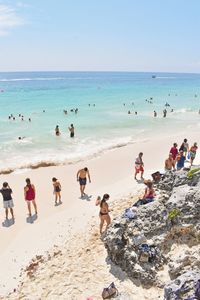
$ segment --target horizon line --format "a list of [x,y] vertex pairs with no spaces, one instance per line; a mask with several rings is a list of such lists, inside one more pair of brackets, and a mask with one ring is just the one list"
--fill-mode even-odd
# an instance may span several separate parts
[[136,71],[114,70],[92,70],[16,70],[10,71],[6,70],[8,71],[0,71],[0,73],[15,73],[36,72],[70,72],[89,73],[147,73],[151,74],[156,75],[156,73],[181,74],[200,74],[200,72],[189,72],[183,71],[185,72],[177,71]]

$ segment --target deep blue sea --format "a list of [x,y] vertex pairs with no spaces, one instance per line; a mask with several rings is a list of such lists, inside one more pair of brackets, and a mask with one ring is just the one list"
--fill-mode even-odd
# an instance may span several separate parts
[[[184,132],[185,128],[198,129],[200,125],[200,116],[198,112],[200,108],[200,75],[194,74],[110,72],[14,72],[10,73],[0,73],[0,102],[1,106],[0,113],[0,169],[24,167],[42,162],[59,163],[69,163],[84,159],[87,157],[97,155],[110,149],[149,138],[153,135],[168,134],[172,131]],[[70,138],[68,128],[72,122],[75,128],[75,138]],[[167,109],[167,117],[163,119],[163,112],[166,102],[170,105]],[[61,136],[55,136],[55,125],[59,125]],[[152,117],[154,109],[158,114],[156,118]],[[78,108],[78,114],[70,110]],[[24,115],[23,121],[19,115]],[[67,110],[67,115],[62,111]],[[24,137],[19,141],[18,137]],[[153,74],[157,78],[152,78]],[[31,122],[27,121],[31,117]]]

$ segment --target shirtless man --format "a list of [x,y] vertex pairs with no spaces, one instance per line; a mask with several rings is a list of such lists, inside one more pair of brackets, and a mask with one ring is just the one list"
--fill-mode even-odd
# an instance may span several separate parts
[[168,171],[172,170],[172,167],[175,171],[175,163],[173,159],[173,154],[171,153],[169,153],[169,157],[165,160],[165,171]]
[[82,169],[80,169],[77,173],[77,181],[79,181],[80,185],[81,199],[85,194],[84,192],[87,181],[87,177],[88,177],[90,184],[91,182],[90,175],[89,171],[87,167],[86,167]]
[[68,128],[70,132],[70,137],[73,138],[75,133],[74,132],[74,127],[72,123],[70,128],[69,126]]

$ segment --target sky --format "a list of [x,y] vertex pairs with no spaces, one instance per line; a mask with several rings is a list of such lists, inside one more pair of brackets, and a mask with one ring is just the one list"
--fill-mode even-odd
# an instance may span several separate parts
[[181,72],[200,73],[200,0],[88,0],[0,0],[0,71],[116,71]]

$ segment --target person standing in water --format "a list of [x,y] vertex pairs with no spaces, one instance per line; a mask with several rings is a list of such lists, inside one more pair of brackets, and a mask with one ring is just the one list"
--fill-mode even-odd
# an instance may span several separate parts
[[26,181],[26,186],[24,188],[24,196],[26,203],[27,201],[28,212],[30,217],[32,216],[31,209],[31,203],[33,204],[35,211],[36,216],[37,214],[37,206],[35,200],[36,191],[35,193],[35,187],[31,182],[29,178],[27,178]]
[[61,185],[59,181],[54,177],[52,179],[54,189],[55,199],[55,205],[58,205],[58,202],[57,202],[59,198],[59,202],[61,205],[61,193],[60,195],[61,189]]
[[111,219],[109,214],[109,210],[110,211],[107,203],[107,199],[108,201],[110,197],[109,194],[104,194],[102,199],[102,201],[100,196],[98,197],[97,198],[96,202],[96,206],[100,206],[100,210],[99,214],[100,220],[100,234],[102,234],[102,231],[104,223],[106,223],[106,230],[110,223],[111,223]]
[[59,136],[60,134],[59,126],[57,125],[56,124],[55,132],[56,136]]
[[74,132],[75,128],[74,128],[73,124],[70,125],[72,126],[68,128],[70,132],[70,137],[73,138],[75,133]]
[[84,193],[87,181],[87,177],[88,177],[90,184],[91,182],[90,175],[89,171],[87,167],[86,167],[82,169],[80,169],[77,173],[77,181],[79,181],[80,186],[81,198],[86,194]]

